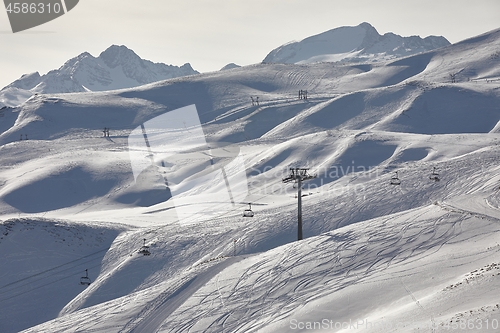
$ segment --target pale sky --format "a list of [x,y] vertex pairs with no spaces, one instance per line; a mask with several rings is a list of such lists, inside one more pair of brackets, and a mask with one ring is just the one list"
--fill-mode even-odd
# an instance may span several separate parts
[[431,35],[442,35],[453,43],[500,27],[500,0],[273,0],[81,0],[75,8],[63,16],[45,24],[26,31],[12,34],[6,11],[0,8],[0,89],[24,74],[38,71],[43,74],[52,69],[57,69],[66,61],[86,51],[97,57],[104,50],[112,44],[124,45],[132,49],[142,58],[179,66],[187,62],[200,72],[214,71],[231,62],[241,65],[260,63],[271,50],[289,41],[302,39],[341,26],[355,26],[363,22],[371,23],[380,34],[391,32],[404,36],[417,35],[424,37]]

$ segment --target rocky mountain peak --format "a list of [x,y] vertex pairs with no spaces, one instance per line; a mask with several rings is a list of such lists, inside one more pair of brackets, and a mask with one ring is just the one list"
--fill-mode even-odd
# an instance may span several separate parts
[[364,22],[357,26],[346,26],[333,29],[304,39],[298,42],[287,43],[271,51],[262,62],[269,63],[302,63],[325,62],[373,62],[387,60],[432,50],[451,44],[443,37],[430,36],[423,39],[418,36],[403,37],[390,32],[382,35],[369,23]]
[[142,59],[132,50],[123,45],[111,45],[96,58],[86,51],[68,60],[58,69],[50,71],[46,74],[41,76],[38,72],[24,75],[0,91],[0,95],[5,89],[12,88],[23,90],[23,93],[62,93],[112,90],[116,89],[129,88],[154,82],[189,75],[198,74],[189,63],[180,66],[169,65],[162,63],[154,63],[148,60]]

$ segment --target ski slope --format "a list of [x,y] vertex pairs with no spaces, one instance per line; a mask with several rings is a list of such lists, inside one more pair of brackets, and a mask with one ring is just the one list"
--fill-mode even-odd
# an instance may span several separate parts
[[[355,322],[365,332],[445,332],[462,320],[475,320],[470,332],[483,332],[478,323],[491,325],[500,320],[499,300],[495,291],[500,290],[500,238],[499,183],[500,59],[494,55],[500,47],[499,30],[438,50],[386,63],[346,65],[319,64],[262,64],[154,83],[136,88],[113,91],[33,96],[19,108],[5,108],[0,119],[0,268],[0,332],[310,332],[355,330],[341,324]],[[249,195],[231,209],[214,214],[197,214],[187,223],[180,223],[158,168],[147,168],[134,183],[128,146],[128,134],[152,118],[193,103],[197,108],[208,145],[223,143],[239,149],[246,171]],[[291,167],[307,167],[318,176],[303,187],[304,240],[296,242],[297,188],[282,182]],[[197,177],[211,170],[204,157],[189,156],[178,163],[176,172]],[[187,205],[193,209],[202,203],[204,184],[186,191]],[[86,288],[78,283],[86,268],[93,282]],[[136,253],[145,240],[151,251],[150,257]],[[389,183],[396,170],[402,183],[398,187]],[[254,218],[241,217],[251,201]],[[308,100],[298,99],[298,90],[308,90]],[[225,167],[227,159],[214,159],[215,167]],[[428,179],[435,166],[441,181]],[[110,137],[103,137],[103,127],[110,127]],[[250,97],[259,97],[259,105],[252,105]],[[454,83],[450,82],[450,73],[457,73]]]

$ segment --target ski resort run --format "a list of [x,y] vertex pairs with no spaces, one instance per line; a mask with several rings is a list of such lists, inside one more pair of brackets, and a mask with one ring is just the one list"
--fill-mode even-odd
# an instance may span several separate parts
[[[437,332],[499,332],[500,317],[500,29],[461,42],[410,55],[365,61],[280,63],[276,61],[175,78],[117,90],[35,94],[19,105],[0,109],[0,333],[139,332],[234,332]],[[168,127],[185,134],[173,137],[190,149],[171,152],[171,146],[159,144],[161,136],[150,121],[194,104],[200,124],[169,121]],[[139,174],[134,173],[134,152],[143,157]],[[137,148],[129,143],[134,132],[140,140]]]

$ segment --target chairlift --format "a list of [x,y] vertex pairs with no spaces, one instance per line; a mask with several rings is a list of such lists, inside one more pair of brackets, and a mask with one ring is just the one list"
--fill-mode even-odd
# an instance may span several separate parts
[[143,239],[143,245],[138,252],[140,254],[142,254],[146,256],[146,255],[150,255],[151,254],[149,250],[149,246],[146,246],[145,241],[146,243],[146,239]]
[[390,184],[393,185],[399,185],[401,184],[401,180],[398,177],[398,171],[396,171],[394,176],[391,179]]
[[81,285],[85,285],[87,286],[91,284],[91,281],[89,277],[88,276],[88,269],[85,270],[86,276],[80,278],[80,283]]
[[429,175],[429,179],[434,180],[436,182],[440,180],[439,175],[436,171],[436,167],[433,167],[433,170],[430,176]]
[[244,210],[243,215],[243,217],[252,217],[254,216],[254,212],[251,209],[251,203],[249,203],[249,208]]

